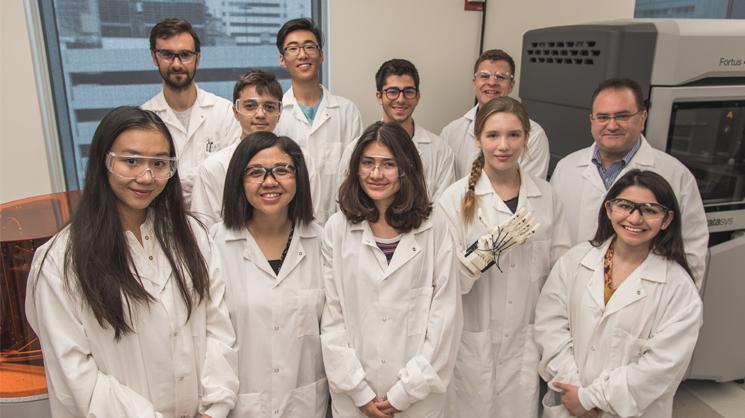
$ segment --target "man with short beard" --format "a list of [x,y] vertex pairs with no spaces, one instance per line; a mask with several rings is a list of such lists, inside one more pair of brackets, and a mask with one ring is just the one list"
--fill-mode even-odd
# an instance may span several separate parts
[[233,116],[231,102],[199,88],[195,84],[194,79],[200,58],[200,39],[189,22],[179,18],[168,18],[155,25],[151,31],[149,40],[152,59],[163,80],[162,91],[142,105],[143,109],[154,111],[166,124],[173,138],[179,160],[179,174],[187,206],[189,205],[194,179],[198,165],[211,154],[235,142],[240,138],[241,128]]

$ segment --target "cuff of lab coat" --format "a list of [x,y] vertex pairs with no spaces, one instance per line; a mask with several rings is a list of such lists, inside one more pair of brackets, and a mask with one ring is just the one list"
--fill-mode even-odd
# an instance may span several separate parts
[[360,407],[365,405],[376,397],[375,393],[365,381],[363,381],[358,389],[356,388],[348,392],[348,394],[352,399],[356,407]]
[[228,414],[232,408],[223,402],[218,404],[213,404],[202,414],[205,414],[212,418],[225,418]]
[[481,276],[481,272],[475,273],[467,267],[470,263],[467,260],[465,256],[459,252],[456,252],[459,261],[462,265],[459,269],[460,275],[460,279],[461,293],[464,294],[469,293],[474,284]]
[[578,395],[579,401],[582,406],[585,410],[589,411],[597,407],[592,401],[587,390],[583,387],[578,388]]
[[408,395],[403,387],[403,383],[399,380],[387,393],[387,399],[392,406],[396,409],[400,411],[404,411],[410,407],[411,403]]

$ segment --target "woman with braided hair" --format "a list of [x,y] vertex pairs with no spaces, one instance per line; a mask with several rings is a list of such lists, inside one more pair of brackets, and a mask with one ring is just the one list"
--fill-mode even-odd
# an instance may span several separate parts
[[[533,341],[534,309],[542,286],[553,264],[569,247],[569,235],[560,204],[547,181],[533,177],[521,168],[518,161],[526,149],[530,126],[528,114],[520,103],[510,97],[499,97],[482,106],[477,113],[475,127],[476,144],[481,151],[473,163],[470,174],[456,182],[444,192],[438,204],[446,215],[459,259],[458,274],[462,295],[464,327],[454,373],[449,390],[451,410],[449,415],[457,417],[536,417],[539,400],[538,352]],[[474,273],[468,258],[474,244],[492,228],[510,219],[519,210],[531,213],[538,226],[534,234],[523,244],[514,247]]]

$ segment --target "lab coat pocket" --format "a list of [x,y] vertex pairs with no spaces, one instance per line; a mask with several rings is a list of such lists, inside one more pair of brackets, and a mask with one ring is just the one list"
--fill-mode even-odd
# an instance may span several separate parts
[[490,332],[486,331],[480,332],[463,331],[460,345],[457,355],[455,368],[453,377],[457,396],[457,407],[460,411],[460,416],[485,416],[491,409],[495,387],[494,370],[494,359],[492,353],[492,344]]
[[270,416],[269,405],[269,398],[266,394],[258,393],[246,393],[244,394],[238,394],[235,407],[234,408],[229,415],[232,418],[242,418],[265,417]]
[[561,404],[561,393],[554,391],[549,388],[547,393],[543,396],[542,403],[543,411],[541,417],[544,418],[570,418],[571,415],[567,409]]
[[618,367],[630,364],[636,363],[647,349],[647,340],[635,337],[622,328],[616,328],[613,332],[612,337],[610,363],[610,367]]
[[407,335],[410,336],[422,334],[426,332],[433,290],[432,286],[426,286],[409,290],[408,298],[408,302],[407,329]]
[[328,402],[328,386],[326,378],[322,378],[317,381],[310,384],[293,389],[290,393],[283,416],[290,417],[306,417],[325,418]]
[[298,291],[298,307],[299,325],[298,327],[299,337],[308,336],[319,336],[320,319],[325,303],[325,295],[323,289],[302,289]]
[[321,167],[323,174],[339,174],[339,167],[342,151],[342,142],[328,142],[323,144],[323,157],[319,163]]

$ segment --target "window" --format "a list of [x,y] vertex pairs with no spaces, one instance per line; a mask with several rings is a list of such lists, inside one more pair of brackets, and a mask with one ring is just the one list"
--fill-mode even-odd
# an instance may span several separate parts
[[161,79],[150,58],[148,37],[151,27],[166,17],[179,17],[190,21],[200,37],[202,55],[196,79],[201,88],[231,100],[234,81],[249,68],[263,69],[277,74],[284,88],[289,87],[289,75],[279,65],[275,43],[276,33],[286,20],[307,15],[320,23],[321,0],[38,0],[41,23],[45,42],[66,185],[68,190],[82,188],[90,142],[98,123],[109,110],[119,105],[140,105],[160,91]]
[[745,3],[741,0],[636,0],[634,17],[639,18],[710,18],[714,19],[719,18],[745,18]]

